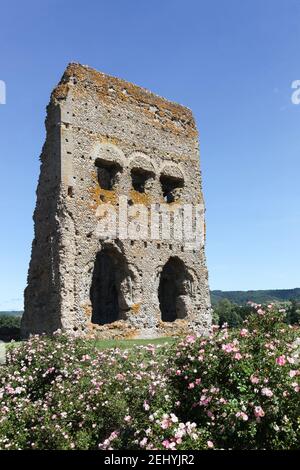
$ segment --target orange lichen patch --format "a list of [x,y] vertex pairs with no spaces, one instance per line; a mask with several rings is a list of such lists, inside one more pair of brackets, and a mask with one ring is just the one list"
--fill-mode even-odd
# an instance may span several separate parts
[[191,112],[188,108],[173,102],[168,101],[165,99],[154,94],[143,88],[121,79],[101,73],[89,67],[80,65],[80,64],[71,63],[68,66],[64,75],[64,78],[68,80],[72,77],[76,77],[80,81],[89,81],[102,88],[108,93],[109,89],[113,89],[116,94],[125,100],[133,97],[139,101],[152,106],[157,106],[161,113],[166,112],[171,113],[180,119],[194,120]]
[[188,321],[183,319],[178,319],[173,322],[164,322],[160,320],[158,325],[160,334],[162,336],[181,336],[186,335],[190,333],[190,330],[188,326]]
[[137,338],[139,334],[138,330],[133,330],[129,333],[125,334],[124,339],[133,339]]
[[53,91],[51,95],[51,99],[58,100],[65,100],[67,96],[70,89],[68,83],[61,82]]
[[[161,112],[158,113],[161,119],[153,119],[153,116],[151,112],[146,108],[143,111],[151,122],[151,125],[157,128],[162,128],[167,129],[174,134],[179,135],[185,132],[188,136],[193,137],[197,137],[198,134],[196,129],[189,126],[186,127],[182,125],[175,124],[176,120],[168,118]],[[181,121],[176,121],[179,122]]]
[[90,200],[89,205],[95,212],[101,202],[100,197],[100,189],[98,185],[94,184],[89,190],[89,193],[91,201]]
[[163,322],[161,319],[159,322],[159,327],[166,329],[171,328],[172,328],[175,326],[180,327],[178,328],[185,327],[186,327],[188,323],[187,320],[183,319],[177,319],[173,322]]
[[[119,340],[140,338],[143,337],[142,330],[134,327],[122,320],[116,321],[112,323],[103,325],[95,324],[91,323],[90,319],[91,317],[91,306],[87,304],[88,305],[83,306],[86,316],[90,316],[86,326],[85,337],[96,339],[114,339]],[[155,333],[155,337],[178,337],[187,335],[191,333],[187,319],[178,319],[173,322],[164,322],[158,319],[157,326]],[[131,312],[137,314],[141,308],[141,303],[135,303],[131,308]]]
[[141,193],[137,191],[132,189],[131,191],[130,189],[130,197],[133,202],[133,203],[147,205],[151,203],[151,197],[149,194],[145,193]]
[[102,202],[107,203],[116,204],[117,195],[114,191],[110,190],[105,190],[101,188],[99,188],[99,193],[100,197],[102,194],[103,198],[103,202],[101,198],[100,200],[100,204]]
[[60,83],[53,93],[53,99],[64,99],[69,91],[61,87],[69,83],[74,92],[74,96],[80,97],[97,93],[104,102],[113,102],[115,105],[116,100],[133,103],[139,107],[139,109],[147,115],[153,125],[167,128],[175,134],[180,134],[184,133],[195,136],[197,132],[194,119],[191,110],[183,106],[160,97],[149,91],[143,88],[118,78],[106,75],[91,68],[78,64],[72,63],[68,65]]
[[136,303],[131,306],[131,310],[133,314],[138,314],[140,310],[141,304],[142,303]]
[[122,143],[121,139],[116,138],[111,136],[102,136],[101,134],[100,139],[101,144],[111,144],[115,145],[120,146],[121,141]]
[[82,307],[85,315],[88,319],[91,319],[92,313],[92,306],[87,304]]
[[99,185],[97,178],[97,174],[96,171],[93,171],[91,176],[92,176],[93,185],[89,188],[90,202],[90,206],[93,210],[97,210],[98,206],[102,203],[109,203],[113,205],[117,204],[117,194],[112,190],[108,190],[102,189]]
[[102,339],[132,339],[137,337],[139,333],[137,329],[127,324],[123,320],[117,321],[110,324],[101,325],[89,323],[87,326],[88,330],[88,335],[95,338]]

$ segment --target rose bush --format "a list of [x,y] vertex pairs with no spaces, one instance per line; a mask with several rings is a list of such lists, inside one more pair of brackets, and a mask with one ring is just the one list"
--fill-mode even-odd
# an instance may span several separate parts
[[284,311],[277,310],[272,304],[264,308],[257,304],[255,314],[251,315],[240,330],[230,330],[226,327],[221,329],[215,328],[215,333],[208,338],[199,339],[190,337],[178,343],[172,354],[175,356],[172,381],[178,400],[181,400],[178,416],[194,420],[200,428],[210,429],[210,437],[216,448],[253,449],[285,449],[299,448],[300,435],[299,364],[299,346],[296,340],[299,330],[285,324]]
[[215,329],[208,338],[190,336],[170,346],[137,346],[129,350],[111,349],[99,351],[86,340],[70,338],[63,334],[57,334],[50,338],[37,336],[9,350],[7,364],[0,369],[0,449],[210,449],[214,448],[231,449],[291,449],[299,447],[300,436],[299,405],[299,346],[296,340],[299,330],[284,324],[284,313],[271,306],[264,308],[258,306],[240,330]]

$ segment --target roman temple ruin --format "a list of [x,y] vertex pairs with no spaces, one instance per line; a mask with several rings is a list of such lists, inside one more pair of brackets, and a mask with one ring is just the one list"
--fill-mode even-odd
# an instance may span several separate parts
[[77,335],[96,335],[102,338],[148,338],[184,334],[192,331],[202,334],[210,329],[211,313],[207,271],[204,246],[205,230],[197,129],[191,110],[169,101],[131,83],[98,72],[86,66],[71,63],[67,68],[60,82],[53,92],[47,109],[46,130],[47,134],[41,157],[41,166],[34,217],[35,231],[25,297],[25,310],[22,321],[22,335],[27,338],[30,334],[52,333],[58,329]]

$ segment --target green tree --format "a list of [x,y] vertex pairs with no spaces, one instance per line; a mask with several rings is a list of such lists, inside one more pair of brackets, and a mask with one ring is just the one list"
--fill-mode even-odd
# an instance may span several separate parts
[[0,328],[4,327],[9,328],[20,328],[21,318],[22,317],[10,315],[4,314],[2,315],[0,315]]
[[241,325],[243,320],[242,319],[238,312],[239,307],[231,302],[227,299],[222,299],[224,300],[219,301],[214,308],[214,313],[215,317],[219,319],[219,325],[221,326],[225,323],[227,323],[229,327],[237,327]]
[[295,300],[291,300],[291,302],[288,308],[286,313],[287,323],[291,324],[293,324],[291,325],[300,323],[300,303]]

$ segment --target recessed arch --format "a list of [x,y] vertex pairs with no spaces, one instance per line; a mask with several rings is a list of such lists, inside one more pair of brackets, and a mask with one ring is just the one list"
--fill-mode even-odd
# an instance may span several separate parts
[[142,193],[146,193],[150,191],[153,181],[155,177],[155,170],[153,165],[150,161],[148,156],[141,152],[134,152],[131,156],[129,164],[130,171],[133,189],[138,192]]
[[98,157],[95,161],[95,165],[97,169],[97,177],[100,188],[106,190],[113,190],[117,183],[118,183],[120,174],[123,170],[119,163],[114,161],[106,160]]
[[92,323],[98,324],[102,325],[112,323],[116,321],[126,319],[126,313],[130,307],[130,302],[132,298],[132,282],[125,257],[115,249],[109,247],[103,249],[97,253],[94,266],[90,291],[90,299],[92,307]]
[[97,170],[97,177],[100,188],[106,190],[110,190],[114,189],[119,181],[122,172],[125,165],[125,156],[121,149],[115,145],[110,143],[101,143],[97,142],[93,147],[91,154],[91,158],[94,160],[95,166]]
[[181,259],[177,257],[170,257],[169,259],[162,269],[160,276],[158,290],[158,296],[162,322],[172,322],[178,319],[184,318],[189,314],[187,307],[188,303],[185,301],[189,298],[192,288],[192,279],[185,265]]
[[98,158],[103,159],[107,161],[116,162],[121,166],[125,166],[126,157],[125,156],[122,150],[117,146],[111,143],[102,143],[98,142],[96,143],[95,143],[91,151],[91,156],[94,161]]
[[184,187],[185,183],[185,179],[183,173],[180,168],[176,165],[172,164],[168,164],[162,168],[160,176],[160,181],[162,189],[164,199],[167,203],[171,203],[179,200],[181,196],[182,192],[182,188]]

